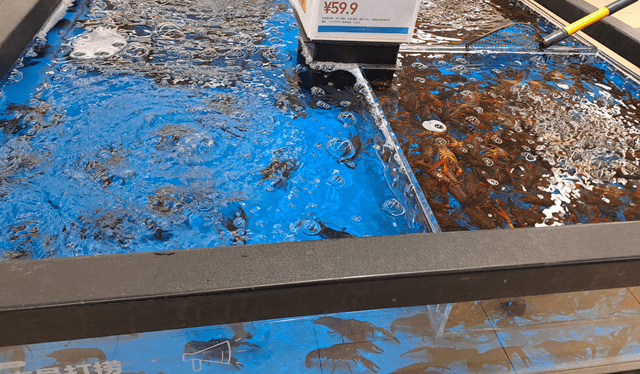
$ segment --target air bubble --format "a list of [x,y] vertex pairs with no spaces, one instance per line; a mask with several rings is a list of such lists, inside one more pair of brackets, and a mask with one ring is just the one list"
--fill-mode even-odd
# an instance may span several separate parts
[[482,160],[485,164],[485,165],[490,167],[494,165],[494,161],[492,159],[488,158],[484,157],[486,158],[482,158]]
[[312,236],[317,235],[321,232],[321,227],[319,223],[313,220],[306,219],[302,219],[304,220],[301,220],[299,225],[302,232],[307,235]]
[[428,66],[422,63],[418,62],[414,62],[412,65],[412,67],[419,69],[428,69]]
[[462,65],[458,65],[453,67],[452,66],[451,70],[459,74],[464,74],[468,72],[468,68],[466,66]]
[[356,120],[355,116],[351,113],[347,112],[343,112],[338,115],[338,120],[344,124],[347,125],[351,125],[355,124]]
[[322,88],[315,86],[313,87],[312,87],[310,91],[312,95],[317,96],[323,96],[325,95],[325,91]]
[[633,175],[638,174],[639,168],[632,164],[631,164],[628,163],[624,165],[621,170],[624,174],[629,175]]
[[[143,58],[149,54],[149,50],[144,44],[135,42],[137,43],[130,43],[123,51],[122,56],[133,59],[139,59]],[[213,59],[218,56],[212,56]],[[217,53],[213,50],[209,50],[211,51]]]
[[352,158],[355,154],[356,150],[354,146],[350,140],[342,138],[334,138],[325,144],[325,148],[330,155],[340,160],[344,160]]
[[331,109],[331,106],[325,102],[320,100],[316,102],[316,107],[323,109]]
[[425,78],[420,77],[416,77],[415,76],[414,81],[421,83],[425,83],[426,79],[425,81]]
[[185,36],[183,32],[179,29],[177,25],[172,23],[168,22],[160,24],[154,31],[154,33],[159,39],[179,40],[184,39]]
[[328,179],[326,183],[332,186],[339,187],[344,185],[346,183],[345,182],[344,178],[339,175],[335,174],[336,175],[333,175]]
[[393,216],[398,216],[403,214],[405,210],[401,203],[396,199],[392,198],[384,202],[382,207],[385,211]]
[[477,117],[473,116],[469,116],[465,118],[470,124],[474,125],[478,125],[480,122],[480,121]]
[[510,91],[513,93],[525,93],[529,91],[529,85],[525,82],[521,82],[510,87]]
[[225,58],[228,59],[236,59],[243,58],[246,56],[246,52],[243,50],[239,48],[233,48],[226,54]]
[[422,123],[422,127],[427,130],[429,131],[438,132],[443,132],[447,130],[447,127],[442,122],[435,120],[431,120],[429,121],[425,121]]
[[291,60],[292,56],[285,50],[275,46],[271,46],[262,54],[266,59],[273,63],[282,63]]
[[352,104],[351,102],[347,100],[340,101],[339,105],[345,108],[348,107]]
[[51,82],[56,83],[60,83],[64,81],[64,76],[59,74],[55,74],[57,75],[54,75],[50,78]]
[[233,221],[234,226],[237,228],[243,228],[245,227],[247,223],[245,219],[242,217],[236,217]]
[[492,185],[495,186],[499,184],[499,182],[497,180],[489,178],[488,180],[487,178],[487,182]]
[[494,143],[498,144],[502,144],[503,143],[502,139],[496,136],[492,136],[494,137],[491,137],[491,139]]
[[448,143],[448,141],[446,139],[442,138],[436,138],[435,141],[436,144],[443,145],[447,145]]
[[528,152],[522,152],[521,154],[527,161],[532,162],[536,160],[536,156]]
[[360,92],[364,91],[366,87],[363,83],[359,82],[356,82],[353,87],[355,91]]
[[17,70],[13,70],[9,75],[7,79],[7,82],[10,83],[15,83],[20,81],[23,77],[23,73]]

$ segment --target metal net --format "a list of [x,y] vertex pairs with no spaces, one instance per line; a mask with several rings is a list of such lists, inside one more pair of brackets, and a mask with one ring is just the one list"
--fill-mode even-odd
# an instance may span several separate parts
[[467,50],[487,50],[510,51],[524,51],[539,50],[542,39],[537,30],[531,25],[519,23],[515,23],[493,31],[470,41],[466,45]]

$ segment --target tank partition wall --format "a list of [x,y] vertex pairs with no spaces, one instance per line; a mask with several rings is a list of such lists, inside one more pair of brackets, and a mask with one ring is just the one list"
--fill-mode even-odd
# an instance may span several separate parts
[[[0,346],[4,346],[259,320],[326,313],[500,298],[640,285],[640,222],[615,223],[509,230],[417,234],[370,238],[347,238],[319,241],[192,249],[177,251],[8,262],[0,263]],[[17,1],[0,2],[0,14],[14,14],[22,10]],[[2,44],[18,42],[11,30]],[[46,8],[35,2],[25,13]],[[53,12],[56,2],[46,2]],[[33,36],[40,27],[31,25]]]

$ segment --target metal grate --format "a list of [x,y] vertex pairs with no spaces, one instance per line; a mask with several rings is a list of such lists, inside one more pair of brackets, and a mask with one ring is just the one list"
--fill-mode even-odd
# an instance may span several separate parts
[[521,23],[514,23],[492,31],[484,35],[470,41],[466,45],[467,50],[515,51],[530,51],[540,49],[540,45],[542,39],[536,28],[530,25]]

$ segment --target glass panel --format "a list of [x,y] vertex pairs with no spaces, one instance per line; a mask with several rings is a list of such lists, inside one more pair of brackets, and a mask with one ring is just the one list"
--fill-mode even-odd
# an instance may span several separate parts
[[[64,374],[69,373],[187,373],[191,372],[298,373],[450,373],[531,373],[629,363],[637,358],[640,348],[640,306],[627,289],[607,290],[450,304],[446,306],[425,306],[352,312],[204,327],[0,348],[0,373]],[[448,318],[439,318],[433,326],[433,311],[449,311]]]

